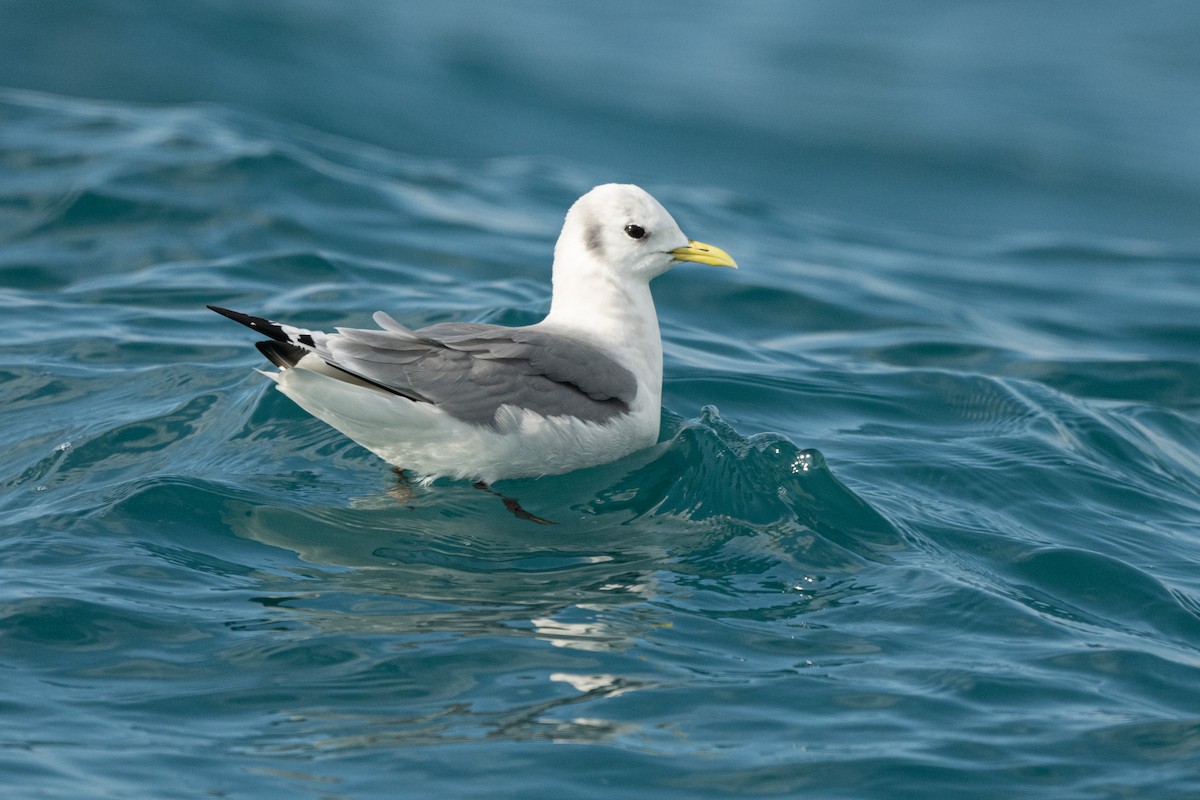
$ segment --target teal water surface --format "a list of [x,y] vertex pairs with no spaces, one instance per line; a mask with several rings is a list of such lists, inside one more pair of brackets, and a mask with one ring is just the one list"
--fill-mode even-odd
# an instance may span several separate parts
[[[161,102],[161,96],[87,101],[25,77],[0,94],[0,388],[5,455],[0,469],[0,767],[6,796],[62,798],[763,797],[1187,798],[1200,790],[1200,251],[1177,201],[1195,196],[1119,135],[1076,151],[1076,179],[1048,179],[1042,213],[1004,215],[1027,184],[970,167],[969,143],[939,172],[936,141],[904,174],[855,172],[874,199],[824,210],[772,183],[721,181],[644,161],[628,172],[542,148],[450,158],[361,131],[343,139],[320,120],[240,102]],[[248,335],[203,307],[210,302],[316,327],[365,324],[378,308],[413,326],[452,319],[527,324],[547,310],[549,255],[568,203],[596,182],[634,178],[658,197],[690,235],[727,248],[743,267],[737,272],[684,266],[654,283],[666,358],[662,439],[656,447],[594,470],[496,486],[556,525],[534,526],[466,483],[402,487],[387,466],[269,389]],[[924,188],[948,210],[889,214],[881,196]],[[538,95],[547,116],[589,115],[608,101],[600,88],[587,100]],[[1119,206],[1089,193],[1093,178],[1137,174]],[[503,46],[495,45],[470,73],[504,91]],[[845,147],[893,165],[902,155],[865,135]],[[651,108],[630,136],[667,152]],[[1041,129],[1011,146],[1031,153],[1064,131]],[[727,156],[769,172],[776,150]],[[830,149],[793,142],[799,159],[821,164]],[[993,221],[951,208],[972,192]],[[1163,60],[1170,75],[1190,75],[1191,62]],[[313,36],[303,15],[287,35]],[[988,119],[965,139],[987,142]]]

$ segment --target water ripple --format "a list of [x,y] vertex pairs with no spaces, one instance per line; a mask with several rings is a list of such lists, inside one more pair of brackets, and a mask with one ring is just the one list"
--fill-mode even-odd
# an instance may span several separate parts
[[382,307],[415,324],[461,318],[527,323],[546,310],[548,258],[565,204],[598,177],[540,157],[464,163],[406,156],[211,106],[152,108],[5,92],[0,98],[0,329],[6,457],[0,470],[0,707],[10,728],[0,756],[7,780],[72,797],[80,774],[107,776],[95,796],[142,796],[166,774],[196,777],[197,794],[382,796],[405,774],[420,791],[450,774],[513,794],[572,794],[584,780],[631,776],[664,795],[839,793],[923,797],[970,785],[986,797],[1185,796],[1194,792],[1200,531],[1194,253],[1184,248],[1079,237],[963,239],[860,227],[761,198],[667,186],[660,195],[690,228],[728,229],[744,269],[734,275],[679,271],[656,284],[667,361],[662,439],[654,448],[588,471],[495,487],[556,524],[536,527],[509,514],[496,496],[453,481],[407,488],[379,461],[298,409],[251,371],[257,355],[203,303],[242,304],[323,326],[361,323]]

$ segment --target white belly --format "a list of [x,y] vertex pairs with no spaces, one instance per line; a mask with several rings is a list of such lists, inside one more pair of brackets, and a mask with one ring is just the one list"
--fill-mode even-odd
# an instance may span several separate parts
[[630,412],[602,424],[562,416],[550,417],[505,405],[497,414],[497,427],[485,427],[458,420],[432,404],[417,402],[356,382],[352,383],[300,367],[265,374],[275,380],[278,388],[301,407],[393,465],[426,480],[442,477],[488,481],[557,474],[609,462],[655,443],[659,434],[660,410],[641,388]]

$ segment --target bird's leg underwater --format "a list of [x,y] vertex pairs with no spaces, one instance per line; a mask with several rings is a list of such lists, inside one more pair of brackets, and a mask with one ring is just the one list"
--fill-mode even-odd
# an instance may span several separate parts
[[392,466],[392,471],[397,475],[397,484],[388,492],[392,497],[404,505],[411,511],[415,508],[410,504],[416,493],[412,486],[410,477],[403,468],[396,466]]
[[501,499],[506,509],[515,516],[520,519],[530,521],[538,524],[547,525],[555,524],[554,522],[537,516],[525,510],[515,498],[511,498],[501,494],[492,489],[488,484],[482,481],[479,481],[473,484],[475,488],[495,495]]
[[[555,522],[537,516],[525,510],[515,498],[511,498],[501,494],[492,489],[486,482],[478,481],[473,484],[474,488],[490,493],[499,497],[508,511],[520,519],[544,525],[551,525]],[[416,493],[412,485],[411,478],[405,469],[397,466],[392,466],[392,471],[397,475],[397,485],[392,488],[389,493],[396,499],[407,506],[409,510],[413,510],[413,506],[409,504]]]

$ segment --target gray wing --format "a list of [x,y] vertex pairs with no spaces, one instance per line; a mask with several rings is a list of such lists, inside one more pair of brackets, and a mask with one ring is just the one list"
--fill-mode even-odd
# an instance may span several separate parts
[[477,424],[494,425],[496,410],[505,404],[531,410],[545,416],[568,415],[599,423],[628,411],[637,391],[637,380],[631,372],[598,349],[578,340],[529,328],[513,328],[475,323],[444,323],[413,331],[381,312],[374,317],[383,330],[339,329],[338,334],[328,336],[318,349],[323,358],[340,369],[400,395],[436,404],[457,418]]

